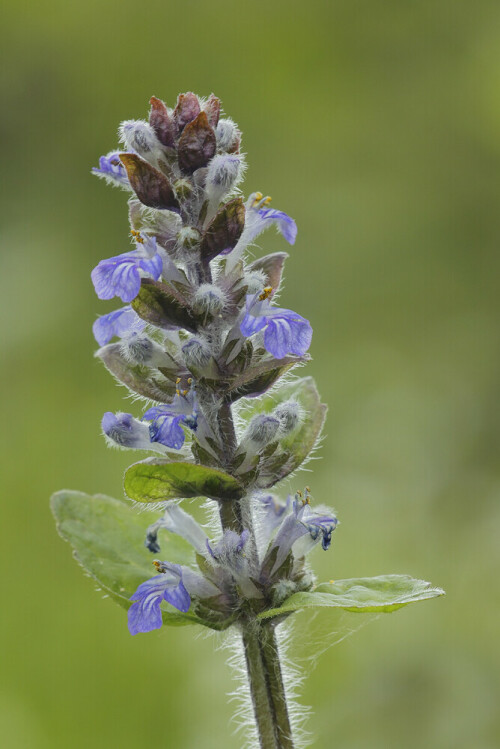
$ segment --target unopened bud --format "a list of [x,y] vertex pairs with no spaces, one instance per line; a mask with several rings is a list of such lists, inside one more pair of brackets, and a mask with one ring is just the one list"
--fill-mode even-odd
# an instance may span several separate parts
[[216,155],[210,162],[208,166],[205,189],[207,195],[210,200],[220,202],[224,196],[234,188],[240,180],[243,170],[243,163],[241,157],[234,155],[222,154],[224,155]]
[[146,336],[138,333],[134,333],[122,339],[121,349],[125,358],[134,363],[141,365],[155,367],[168,367],[173,362],[160,345]]
[[195,292],[193,300],[193,308],[195,312],[204,315],[208,314],[209,315],[214,316],[221,313],[225,305],[225,300],[223,292],[219,287],[212,284],[202,284]]
[[220,119],[217,125],[216,130],[217,145],[220,150],[228,152],[234,152],[239,144],[240,137],[240,133],[235,123],[231,119],[227,118],[228,119]]
[[121,123],[119,130],[120,138],[128,150],[134,151],[147,159],[152,155],[157,155],[160,148],[160,144],[152,128],[145,121],[137,120],[129,120]]
[[190,371],[196,374],[196,375],[207,368],[211,361],[211,354],[208,345],[200,340],[192,337],[182,348],[182,351],[186,365]]
[[154,449],[150,440],[149,429],[147,425],[136,419],[131,414],[106,412],[103,417],[101,425],[103,431],[109,442],[116,446],[125,448],[148,449]]
[[252,446],[260,450],[267,446],[275,437],[280,426],[280,421],[272,416],[263,414],[259,414],[253,418],[248,427],[247,432],[242,441],[251,443]]
[[301,419],[301,407],[296,401],[290,400],[280,404],[273,412],[273,415],[280,421],[280,431],[283,435],[290,433],[296,429]]

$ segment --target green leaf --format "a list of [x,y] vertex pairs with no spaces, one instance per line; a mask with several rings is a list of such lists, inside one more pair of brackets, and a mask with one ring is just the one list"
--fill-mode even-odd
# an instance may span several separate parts
[[[129,599],[140,584],[156,574],[152,564],[152,554],[144,546],[146,530],[151,521],[149,513],[138,513],[130,504],[102,495],[91,496],[81,492],[64,490],[54,494],[51,500],[51,507],[60,535],[73,546],[75,559],[110,597],[126,609],[132,604]],[[189,544],[178,536],[165,533],[162,538],[162,558],[178,564],[191,564],[195,557]],[[182,614],[166,603],[162,604],[164,624],[179,625],[194,623],[207,624],[191,613]]]
[[172,286],[147,278],[143,278],[138,296],[132,302],[132,307],[141,318],[155,326],[168,329],[174,326],[179,326],[191,332],[197,332],[197,321],[195,315],[187,305],[179,291]]
[[327,607],[336,608],[355,613],[389,613],[397,610],[411,603],[444,595],[444,591],[439,588],[433,588],[430,583],[404,575],[386,575],[369,578],[355,578],[320,584],[313,591],[296,593],[289,598],[279,607],[262,612],[259,618],[272,618],[303,609]]
[[148,367],[132,363],[124,357],[119,343],[113,343],[104,346],[96,352],[96,356],[101,359],[108,371],[121,383],[137,394],[161,403],[169,403],[175,394],[175,385],[161,374]]
[[244,494],[244,489],[240,482],[228,474],[215,468],[183,462],[169,463],[156,459],[148,459],[130,466],[125,475],[124,488],[129,497],[139,502],[158,502],[176,498],[188,498],[202,496],[222,500],[238,499]]

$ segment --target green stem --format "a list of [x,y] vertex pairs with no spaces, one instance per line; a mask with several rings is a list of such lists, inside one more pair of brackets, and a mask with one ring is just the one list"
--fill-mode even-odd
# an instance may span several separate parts
[[258,622],[253,620],[242,627],[242,636],[249,679],[250,689],[261,749],[293,749],[293,738],[290,724],[278,650],[274,629],[271,624]]
[[[249,681],[250,690],[261,749],[293,749],[293,742],[277,642],[274,627],[270,622],[261,622],[253,616],[242,625],[242,636]],[[241,499],[219,503],[221,521],[223,529],[229,528],[241,534],[245,527],[250,531],[251,537],[247,543],[247,548],[250,560],[254,557],[257,563],[257,549],[249,504],[250,497],[246,496]],[[237,444],[230,404],[225,404],[219,409],[218,420],[221,435],[224,443],[223,448],[230,461]]]
[[[253,616],[242,625],[242,635],[253,707],[261,749],[293,749],[293,740],[279,655],[274,626],[269,622],[260,622]],[[252,526],[249,503],[250,497],[246,496],[241,499],[236,499],[219,503],[220,516],[223,529],[228,528],[241,534],[246,527],[250,531],[251,537],[247,543],[249,557],[258,561],[254,530]],[[224,404],[219,412],[218,419],[226,453],[232,455],[236,446],[236,438],[230,404]]]

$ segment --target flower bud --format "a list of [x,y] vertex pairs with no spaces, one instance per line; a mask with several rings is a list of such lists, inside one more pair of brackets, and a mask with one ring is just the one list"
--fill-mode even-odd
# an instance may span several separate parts
[[209,315],[214,316],[221,313],[225,305],[225,300],[223,292],[219,287],[212,284],[202,284],[195,292],[193,300],[193,308],[195,312],[204,315]]
[[237,151],[239,144],[241,135],[235,123],[231,119],[227,118],[225,119],[220,119],[216,128],[216,136],[218,149],[230,153]]
[[280,426],[280,421],[272,416],[264,414],[259,414],[251,420],[246,433],[242,441],[250,444],[254,449],[261,450],[269,444],[275,437]]
[[136,364],[153,367],[169,367],[173,362],[160,345],[146,336],[137,333],[133,333],[122,340],[121,349],[125,358]]
[[244,166],[242,160],[239,156],[223,154],[224,155],[217,155],[209,162],[206,178],[205,189],[208,199],[217,203],[221,202],[222,198],[235,187],[241,178]]
[[200,340],[193,337],[182,347],[182,351],[186,365],[191,372],[200,372],[207,368],[211,360],[211,353],[208,345]]
[[137,120],[128,120],[121,123],[119,131],[120,138],[128,150],[134,151],[148,160],[153,156],[158,156],[161,147],[152,128],[145,121]]
[[154,446],[150,443],[149,426],[134,418],[131,414],[106,412],[103,417],[101,425],[108,442],[116,446],[125,448],[148,449],[154,449]]
[[291,433],[296,429],[302,417],[301,410],[299,403],[293,400],[289,400],[280,404],[273,412],[273,415],[280,421],[280,434],[285,435]]
[[156,135],[158,139],[164,146],[171,147],[175,146],[174,124],[169,111],[164,102],[155,97],[151,97],[150,101],[151,107],[149,118],[149,123]]

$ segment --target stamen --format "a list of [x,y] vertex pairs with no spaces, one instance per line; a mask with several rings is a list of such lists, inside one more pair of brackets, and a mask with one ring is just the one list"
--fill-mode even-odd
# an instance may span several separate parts
[[167,570],[165,564],[158,560],[154,560],[152,563],[153,565],[159,573],[165,574]]
[[269,205],[272,200],[273,199],[269,196],[267,196],[263,201],[263,205],[265,206]]
[[179,377],[176,380],[176,395],[179,396],[185,397],[189,394],[191,387],[193,384],[193,378],[191,377],[187,378],[183,383],[183,378]]
[[134,238],[136,242],[142,244],[144,243],[144,239],[140,233],[140,232],[133,229],[130,232],[131,234]]
[[258,297],[260,301],[264,301],[270,297],[273,291],[273,287],[269,286],[264,288],[262,292]]

